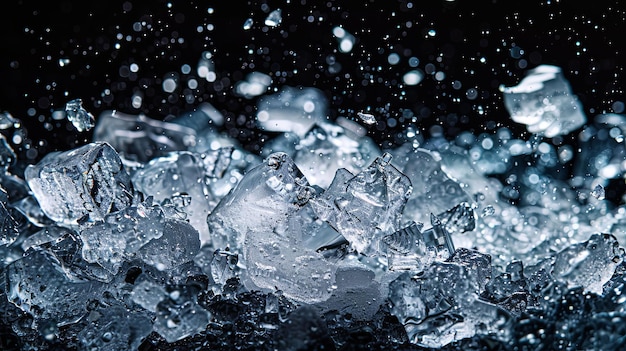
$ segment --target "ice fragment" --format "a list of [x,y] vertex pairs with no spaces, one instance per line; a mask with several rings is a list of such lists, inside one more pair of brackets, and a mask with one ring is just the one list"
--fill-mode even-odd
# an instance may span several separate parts
[[79,132],[88,131],[92,129],[95,125],[95,117],[82,106],[82,99],[75,99],[66,103],[65,109],[68,119],[74,126]]
[[131,204],[133,196],[133,188],[130,178],[123,165],[117,153],[109,144],[102,142],[88,144],[69,151],[52,153],[48,154],[36,165],[29,165],[25,171],[25,177],[27,182],[45,214],[53,220],[66,224],[76,224],[78,220],[86,216],[90,220],[101,220],[108,213],[123,209]]

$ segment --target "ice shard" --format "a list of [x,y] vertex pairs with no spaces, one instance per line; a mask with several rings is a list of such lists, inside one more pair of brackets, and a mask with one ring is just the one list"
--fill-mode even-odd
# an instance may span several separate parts
[[544,135],[550,138],[560,135],[565,135],[583,126],[587,120],[581,103],[571,90],[571,86],[564,76],[561,67],[549,65],[540,65],[529,71],[517,86],[509,87],[500,86],[500,90],[503,92],[505,106],[509,112],[513,121],[526,125],[529,132]]
[[152,119],[144,115],[131,115],[116,111],[105,111],[100,114],[94,130],[93,140],[96,142],[103,141],[108,143],[118,151],[123,160],[145,163],[153,158],[163,156],[172,151],[181,151],[190,149],[197,144],[197,135],[193,129],[177,124]]
[[70,225],[76,224],[79,219],[95,221],[103,219],[106,214],[120,210],[130,205],[133,198],[133,188],[130,177],[126,171],[115,149],[105,142],[97,142],[88,144],[69,151],[52,153],[48,154],[36,165],[29,165],[25,171],[25,178],[45,214],[55,221]]
[[12,165],[16,163],[17,158],[14,151],[8,143],[4,135],[0,134],[0,173],[6,173]]
[[352,246],[360,253],[367,255],[385,253],[380,240],[383,236],[400,229],[402,212],[412,190],[411,181],[391,164],[391,154],[386,153],[375,159],[371,165],[354,176],[345,169],[338,169],[332,184],[323,194],[311,200],[312,207],[321,219],[326,221],[349,241]]
[[162,336],[169,342],[174,342],[195,334],[205,329],[209,321],[210,313],[197,304],[197,291],[192,286],[184,285],[170,285],[166,287],[167,297],[157,305],[156,318],[154,322],[154,330]]

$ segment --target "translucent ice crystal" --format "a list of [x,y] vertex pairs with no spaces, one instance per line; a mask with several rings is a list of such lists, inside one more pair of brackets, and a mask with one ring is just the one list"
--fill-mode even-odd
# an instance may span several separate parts
[[197,304],[197,291],[190,286],[182,285],[172,285],[166,287],[167,297],[157,305],[156,318],[154,322],[154,330],[162,336],[169,342],[174,342],[195,334],[205,329],[209,319],[209,313]]
[[302,136],[312,127],[314,123],[324,121],[326,117],[326,109],[327,103],[326,98],[322,92],[315,88],[307,88],[283,87],[278,93],[271,95],[267,95],[261,98],[258,103],[258,108],[257,119],[261,127],[269,131],[292,132]]
[[309,186],[307,181],[290,157],[284,153],[274,153],[265,159],[263,163],[247,172],[237,186],[227,195],[220,202],[207,217],[207,221],[210,231],[214,249],[229,249],[234,252],[242,253],[243,243],[247,232],[261,229],[271,231],[282,223],[286,223],[288,214],[307,202],[314,190]]
[[89,316],[87,326],[79,332],[77,336],[85,350],[96,351],[106,351],[113,350],[117,351],[130,350],[137,350],[143,339],[149,335],[152,331],[152,322],[150,316],[144,311],[134,311],[121,304],[117,304],[110,306],[103,306],[91,312]]
[[572,92],[570,84],[565,78],[560,67],[548,65],[541,65],[529,71],[527,75],[517,86],[509,87],[501,87],[504,97],[505,106],[515,122],[525,124],[529,132],[541,134],[551,138],[560,135],[568,134],[585,124],[587,120],[581,103]]
[[67,224],[76,224],[77,220],[85,217],[90,220],[101,220],[108,213],[123,209],[131,204],[133,196],[133,188],[130,177],[124,168],[118,154],[109,144],[102,142],[88,144],[69,151],[52,153],[48,154],[36,165],[29,165],[25,171],[25,178],[33,193],[46,215],[55,221]]
[[66,103],[65,110],[68,119],[74,126],[79,132],[88,131],[92,129],[95,125],[95,117],[83,107],[81,99],[75,99]]
[[386,153],[379,157],[368,167],[354,176],[345,169],[339,169],[330,187],[320,196],[311,200],[312,207],[321,219],[327,222],[347,239],[358,252],[365,254],[384,253],[380,241],[384,235],[391,233],[399,229],[403,210],[412,190],[411,183],[407,177],[390,164],[391,154]]

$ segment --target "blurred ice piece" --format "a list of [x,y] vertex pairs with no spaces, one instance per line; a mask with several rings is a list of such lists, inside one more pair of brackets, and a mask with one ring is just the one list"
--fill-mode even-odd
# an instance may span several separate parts
[[97,309],[92,311],[87,319],[87,326],[78,333],[77,336],[85,350],[96,351],[125,350],[133,351],[138,350],[141,343],[152,331],[152,322],[149,314],[144,311],[134,311],[121,304],[116,304],[109,306],[102,306]]
[[414,148],[411,144],[407,143],[390,152],[396,156],[393,163],[398,166],[400,171],[409,178],[413,187],[413,191],[406,205],[404,212],[405,220],[420,223],[430,223],[430,214],[442,215],[443,219],[449,217],[445,213],[461,203],[473,203],[472,198],[464,190],[459,183],[442,170],[441,157],[439,153],[420,148]]
[[68,325],[76,322],[87,313],[86,307],[89,300],[96,299],[103,291],[103,286],[101,282],[87,280],[83,281],[72,281],[64,274],[60,262],[46,250],[34,249],[27,252],[24,257],[14,262],[7,267],[7,296],[12,303],[25,312],[29,313],[38,318],[56,321],[58,326]]
[[376,119],[374,116],[374,115],[367,113],[357,112],[358,117],[366,124],[371,125],[376,123]]
[[560,67],[549,65],[541,65],[529,71],[517,86],[509,87],[499,86],[503,93],[505,106],[515,122],[525,124],[529,132],[543,135],[550,138],[572,132],[586,123],[586,117],[581,103],[572,92],[569,82],[565,78]]
[[76,224],[79,219],[92,220],[102,220],[107,213],[118,211],[130,205],[133,198],[133,188],[130,177],[124,168],[116,151],[108,144],[104,142],[97,142],[88,144],[69,151],[49,153],[36,165],[29,165],[25,171],[25,178],[45,214],[53,220],[66,224]]
[[294,160],[298,166],[311,184],[326,188],[330,185],[337,170],[343,168],[352,173],[357,173],[375,158],[381,155],[381,151],[370,138],[364,136],[360,137],[337,125],[324,122],[315,124],[297,144]]
[[591,186],[595,178],[599,178],[598,181],[604,183],[604,180],[623,178],[626,171],[626,145],[625,141],[626,131],[626,115],[609,113],[598,115],[594,118],[594,123],[585,126],[578,136],[580,147],[576,155],[574,169],[575,179],[579,186]]
[[257,120],[260,126],[267,131],[278,132],[293,132],[302,137],[317,122],[326,120],[327,99],[323,93],[318,89],[309,87],[305,88],[300,88],[285,86],[282,90],[275,94],[263,96],[259,101],[257,105]]
[[198,76],[204,79],[209,82],[213,82],[217,79],[217,75],[215,71],[215,64],[213,60],[213,54],[209,51],[204,51],[201,55],[200,59],[198,60],[197,69],[196,69]]
[[259,72],[254,71],[248,74],[245,80],[238,81],[235,85],[234,89],[236,94],[245,98],[250,99],[255,97],[261,95],[266,92],[272,81],[271,77],[269,75]]
[[282,20],[282,13],[281,9],[277,9],[269,13],[265,20],[265,25],[271,27],[275,27],[281,24]]
[[333,28],[333,34],[336,38],[338,43],[338,48],[340,52],[345,53],[349,53],[353,48],[356,41],[356,38],[350,33],[343,28],[339,26]]
[[251,29],[254,22],[252,18],[249,18],[244,22],[243,27],[244,30],[248,30]]
[[0,112],[0,130],[5,130],[11,128],[19,128],[21,125],[21,121],[18,119],[12,116],[9,112],[3,111],[4,112]]
[[130,115],[115,111],[106,111],[101,113],[94,131],[93,141],[105,141],[118,151],[121,157],[126,160],[144,163],[155,157],[163,156],[172,151],[181,151],[194,147],[197,141],[196,133],[193,129],[176,124],[151,119],[143,115]]
[[95,117],[82,106],[82,99],[75,99],[66,103],[65,110],[68,119],[74,126],[79,132],[88,131],[92,129],[95,125]]
[[190,203],[183,209],[188,215],[188,219],[191,225],[200,233],[200,237],[203,244],[210,242],[210,236],[206,222],[207,215],[217,204],[218,199],[212,194],[209,184],[213,178],[221,178],[229,165],[233,148],[229,147],[207,152],[202,154],[186,151],[171,152],[169,155],[153,159],[147,164],[133,174],[132,179],[135,188],[145,194],[151,196],[159,203],[181,194],[185,194],[190,197]]
[[6,139],[3,134],[0,134],[0,174],[6,173],[11,166],[14,165],[17,159],[15,153],[8,143]]
[[[143,307],[145,309],[152,312],[156,312],[159,303],[167,298],[167,293],[164,287],[147,279],[138,278],[135,282],[131,295],[132,301]],[[145,276],[143,275],[139,277]]]
[[607,234],[593,234],[589,240],[571,245],[556,254],[540,262],[536,265],[526,268],[529,276],[543,267],[549,267],[549,273],[554,279],[566,282],[569,288],[581,287],[586,291],[595,293],[601,295],[603,292],[603,286],[613,275],[617,267],[623,262],[624,256],[624,250],[613,235]]
[[171,343],[193,335],[205,329],[209,321],[209,312],[200,307],[197,302],[197,292],[192,286],[182,285],[166,285],[167,297],[157,305],[157,311],[156,318],[154,322],[154,330],[166,339],[167,342]]
[[410,180],[390,163],[392,157],[388,152],[374,160],[371,165],[354,176],[348,171],[342,168],[338,170],[330,187],[321,195],[311,200],[311,204],[316,213],[320,218],[328,223],[348,240],[353,248],[364,255],[380,254],[384,255],[384,249],[380,243],[383,236],[397,231],[400,227],[402,212],[412,189]]
[[595,198],[599,200],[604,200],[605,198],[605,191],[604,187],[600,184],[598,184],[592,189],[590,194]]
[[265,159],[263,163],[247,172],[235,188],[220,201],[207,218],[214,249],[225,249],[229,248],[231,252],[242,253],[243,243],[247,232],[258,230],[273,230],[282,223],[286,223],[288,214],[307,202],[314,191],[308,184],[306,179],[289,156],[284,153],[274,153]]

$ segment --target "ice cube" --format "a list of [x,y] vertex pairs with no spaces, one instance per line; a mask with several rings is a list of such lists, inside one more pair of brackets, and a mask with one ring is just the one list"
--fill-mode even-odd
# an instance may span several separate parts
[[195,146],[197,142],[197,135],[193,129],[177,124],[152,119],[144,115],[130,115],[115,111],[105,111],[100,114],[94,132],[93,140],[107,142],[118,151],[123,160],[134,161],[144,163],[155,157],[163,156],[172,151],[180,151],[187,150]]
[[78,220],[85,217],[92,221],[103,219],[106,214],[125,208],[131,204],[133,197],[133,188],[130,177],[124,168],[118,154],[109,144],[101,142],[87,144],[69,151],[52,153],[48,154],[36,165],[29,165],[25,171],[25,178],[45,214],[52,219],[63,224],[76,224]]
[[191,262],[200,249],[200,241],[198,231],[187,222],[173,219],[166,219],[162,231],[162,235],[149,241],[138,250],[136,256],[146,263],[155,267],[159,270],[169,270],[185,263]]
[[413,222],[410,225],[395,232],[384,236],[382,240],[387,246],[388,270],[395,271],[409,270],[419,272],[425,270],[435,259],[435,251],[428,249],[424,241],[423,235],[420,230],[420,226]]
[[68,119],[74,126],[79,132],[88,131],[92,129],[95,125],[95,117],[83,107],[81,99],[75,99],[66,103],[65,107],[65,111]]
[[132,301],[133,301],[147,310],[153,312],[157,312],[157,305],[162,301],[169,297],[165,289],[165,288],[147,279],[143,279],[140,281],[136,281],[133,288],[131,295]]
[[560,67],[549,65],[541,65],[528,71],[526,76],[521,80],[517,86],[509,87],[500,86],[504,99],[504,103],[511,116],[512,120],[526,125],[529,132],[545,135],[550,138],[560,135],[565,135],[577,129],[585,124],[587,120],[581,103],[572,92],[570,84],[565,78]]

